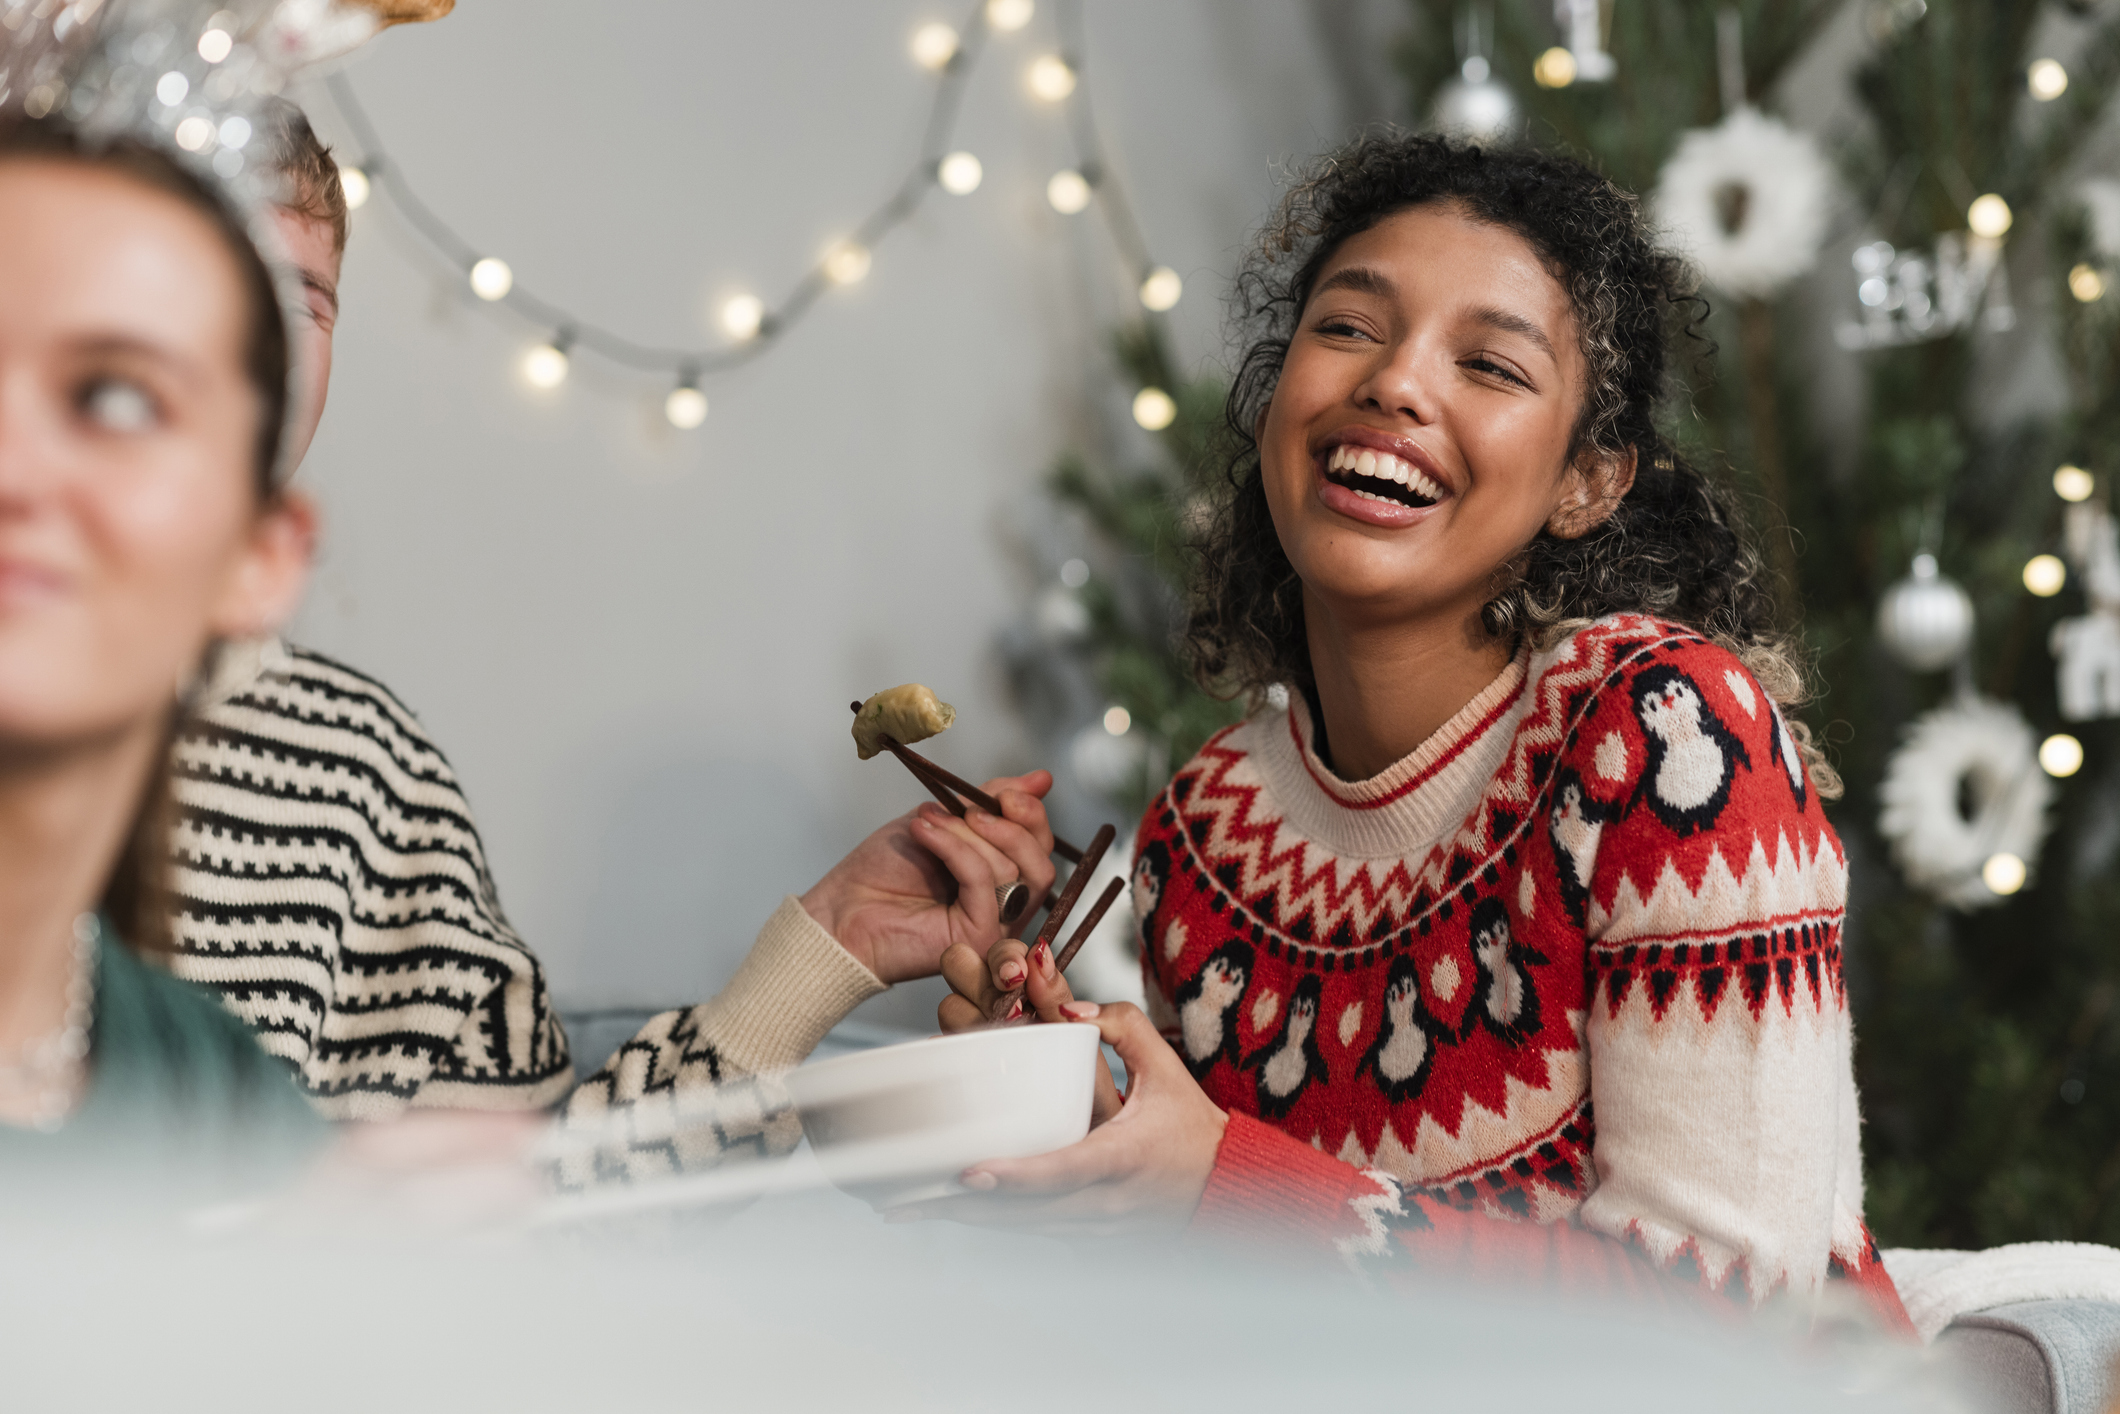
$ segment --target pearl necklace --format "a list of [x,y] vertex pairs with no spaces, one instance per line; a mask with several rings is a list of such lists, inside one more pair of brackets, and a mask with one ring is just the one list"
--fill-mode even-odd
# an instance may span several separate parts
[[97,975],[97,951],[101,936],[101,924],[94,913],[82,913],[73,921],[72,972],[66,991],[66,1010],[59,1029],[13,1052],[0,1052],[0,1088],[31,1092],[34,1098],[29,1122],[44,1133],[57,1130],[78,1101],[86,1083]]

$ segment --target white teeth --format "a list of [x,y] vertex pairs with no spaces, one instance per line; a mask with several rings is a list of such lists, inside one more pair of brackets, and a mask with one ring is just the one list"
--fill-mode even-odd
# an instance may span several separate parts
[[[1432,501],[1440,501],[1443,497],[1442,487],[1409,462],[1389,454],[1346,444],[1331,449],[1327,470],[1397,483]],[[1375,499],[1391,500],[1365,492],[1357,492]]]
[[1407,462],[1393,458],[1392,477],[1398,484],[1405,485],[1409,483],[1409,477],[1415,474],[1413,469]]
[[1376,455],[1372,451],[1364,450],[1358,454],[1354,470],[1359,475],[1373,478],[1378,476]]

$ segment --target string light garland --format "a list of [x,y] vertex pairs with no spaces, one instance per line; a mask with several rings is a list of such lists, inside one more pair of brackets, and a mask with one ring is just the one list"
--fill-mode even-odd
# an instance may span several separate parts
[[[966,197],[981,187],[985,169],[976,155],[951,143],[967,82],[991,33],[1020,31],[1035,14],[1035,0],[981,0],[961,31],[941,22],[920,26],[910,39],[910,54],[937,77],[918,159],[890,195],[844,238],[830,245],[776,306],[747,291],[729,296],[720,304],[715,321],[729,342],[723,348],[692,350],[644,344],[571,312],[521,286],[505,259],[473,246],[426,204],[406,180],[343,71],[328,74],[324,83],[360,154],[339,167],[349,209],[359,210],[381,189],[416,232],[461,271],[474,295],[552,333],[521,356],[520,373],[535,388],[549,392],[565,382],[577,351],[591,352],[626,369],[670,375],[676,383],[665,399],[664,413],[672,425],[687,431],[704,424],[709,406],[700,381],[751,362],[777,343],[831,287],[857,284],[871,272],[876,244],[910,217],[931,189]],[[1057,213],[1073,216],[1097,201],[1121,256],[1136,273],[1138,299],[1152,316],[1175,308],[1184,288],[1178,272],[1153,260],[1132,209],[1112,177],[1082,77],[1084,44],[1080,0],[1061,0],[1053,7],[1062,50],[1035,59],[1025,76],[1036,97],[1067,106],[1078,162],[1047,182],[1047,201]],[[1167,427],[1176,409],[1161,389],[1143,389],[1133,408],[1142,426]]]

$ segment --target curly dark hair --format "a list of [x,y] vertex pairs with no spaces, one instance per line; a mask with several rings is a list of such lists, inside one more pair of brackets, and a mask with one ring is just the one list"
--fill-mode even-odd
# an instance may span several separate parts
[[[1670,342],[1706,311],[1683,260],[1657,248],[1638,199],[1569,157],[1526,149],[1488,150],[1444,137],[1383,131],[1365,135],[1318,160],[1292,184],[1238,273],[1232,304],[1233,329],[1243,350],[1226,405],[1226,461],[1213,486],[1195,561],[1183,644],[1197,677],[1211,692],[1256,694],[1275,683],[1312,687],[1300,581],[1283,550],[1268,509],[1255,433],[1275,393],[1291,338],[1319,274],[1343,242],[1399,211],[1442,202],[1525,238],[1568,294],[1578,327],[1588,384],[1568,455],[1635,452],[1637,470],[1631,488],[1603,524],[1574,540],[1541,531],[1505,571],[1501,589],[1481,608],[1482,625],[1492,637],[1545,647],[1588,620],[1616,612],[1647,612],[1690,627],[1735,652],[1776,701],[1792,709],[1806,698],[1806,661],[1795,639],[1783,630],[1773,588],[1729,494],[1693,465],[1657,429],[1669,391]],[[1837,795],[1840,784],[1800,723],[1791,723],[1822,795]]]

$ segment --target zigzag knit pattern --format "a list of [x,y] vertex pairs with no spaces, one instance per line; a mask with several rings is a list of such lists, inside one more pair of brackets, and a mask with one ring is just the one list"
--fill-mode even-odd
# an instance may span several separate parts
[[381,683],[320,654],[270,643],[248,646],[176,744],[176,974],[212,989],[272,1053],[287,1060],[318,1110],[333,1118],[385,1119],[415,1105],[493,1109],[542,1107],[564,1097],[574,1081],[565,1037],[551,1006],[541,968],[503,916],[472,815],[450,767],[411,713]]
[[1139,833],[1133,884],[1152,1002],[1166,1033],[1233,1124],[1202,1208],[1202,1223],[1254,1222],[1269,1209],[1335,1214],[1316,1235],[1367,1250],[1387,1209],[1399,1245],[1502,1250],[1494,1220],[1545,1228],[1539,1263],[1580,1272],[1625,1260],[1754,1302],[1777,1290],[1815,1293],[1831,1275],[1852,1275],[1896,1309],[1863,1221],[1858,1124],[1840,951],[1846,864],[1777,707],[1732,655],[1684,628],[1641,616],[1612,616],[1536,656],[1527,653],[1412,756],[1369,782],[1341,782],[1317,755],[1304,703],[1239,724],[1210,741],[1150,806]]

